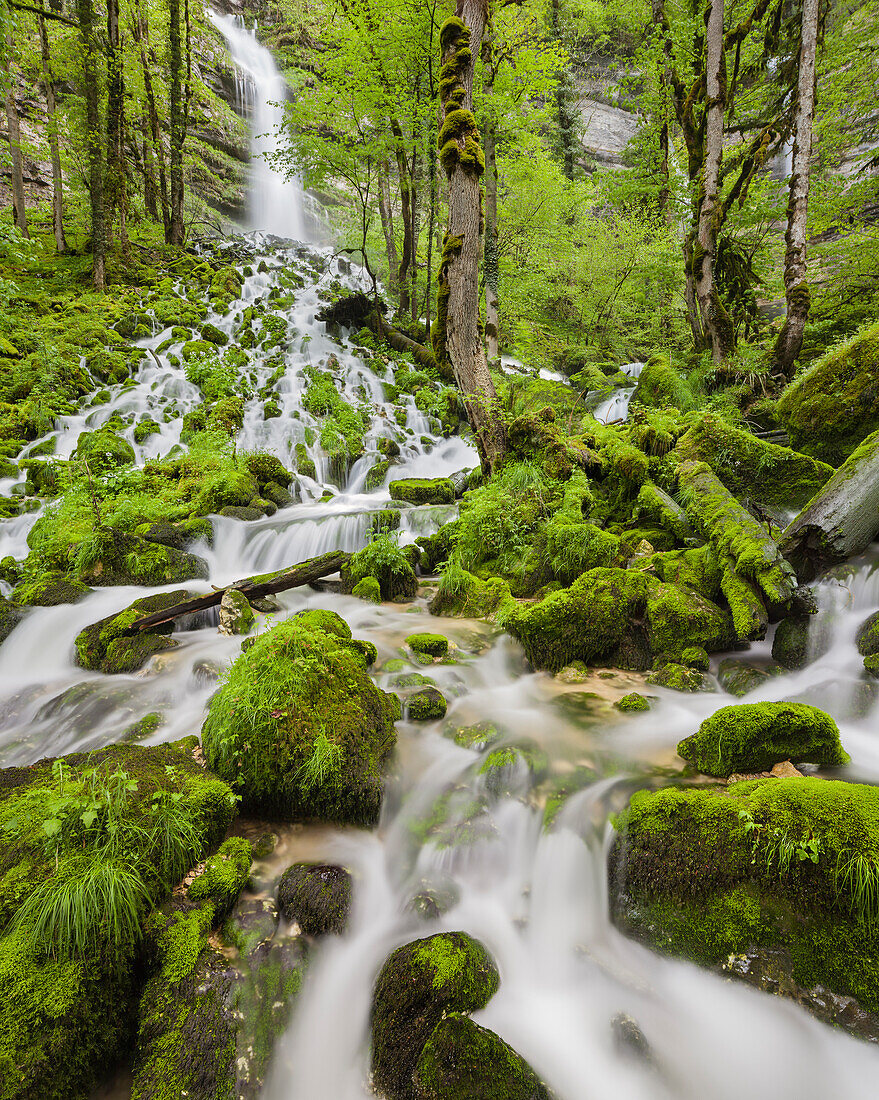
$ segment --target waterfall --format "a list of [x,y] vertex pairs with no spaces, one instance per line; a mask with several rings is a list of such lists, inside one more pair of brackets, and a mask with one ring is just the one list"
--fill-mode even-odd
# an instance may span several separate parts
[[286,84],[269,50],[260,44],[253,30],[246,29],[239,18],[210,11],[209,17],[226,41],[237,71],[236,90],[240,110],[248,116],[251,124],[251,175],[248,208],[249,229],[295,240],[307,239],[304,224],[304,194],[299,178],[288,176],[272,164],[271,157],[281,149],[280,131],[287,92]]

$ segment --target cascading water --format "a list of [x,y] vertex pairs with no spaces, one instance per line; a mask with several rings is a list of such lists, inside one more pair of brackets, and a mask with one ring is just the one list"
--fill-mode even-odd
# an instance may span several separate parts
[[[476,1017],[523,1053],[562,1100],[613,1095],[632,1100],[740,1100],[815,1100],[872,1098],[879,1057],[875,1049],[818,1023],[801,1008],[678,961],[663,959],[620,935],[609,921],[605,872],[610,814],[660,769],[674,767],[676,743],[731,697],[722,693],[687,696],[654,688],[659,703],[647,716],[623,719],[607,702],[642,684],[634,673],[594,674],[579,688],[528,670],[518,647],[483,622],[430,617],[422,598],[407,607],[371,604],[336,594],[303,590],[281,595],[282,617],[307,607],[331,607],[378,647],[378,682],[390,689],[393,674],[380,669],[403,654],[403,638],[417,630],[441,631],[455,643],[455,662],[430,669],[451,704],[445,723],[398,723],[398,748],[380,825],[373,833],[323,828],[284,829],[275,855],[257,864],[254,880],[270,894],[283,867],[301,858],[340,863],[354,872],[354,906],[348,933],[326,939],[317,949],[263,1094],[266,1100],[364,1100],[367,1096],[370,993],[378,970],[394,946],[442,929],[462,929],[482,939],[499,963],[501,990]],[[265,302],[287,272],[304,281],[286,315],[289,346],[275,392],[282,416],[265,420],[257,396],[248,400],[239,447],[268,449],[286,463],[299,442],[315,463],[315,477],[298,476],[299,503],[250,524],[216,517],[214,548],[200,547],[214,585],[292,563],[331,548],[363,546],[369,513],[386,505],[389,476],[442,475],[476,464],[476,453],[462,438],[439,438],[410,400],[385,401],[379,376],[352,346],[332,340],[315,316],[330,281],[357,283],[327,252],[291,245],[267,252],[263,269],[245,277],[240,307]],[[180,646],[135,676],[96,676],[74,666],[73,639],[84,626],[122,609],[147,589],[116,586],[96,591],[74,605],[33,609],[0,648],[0,764],[15,764],[119,741],[143,715],[160,711],[165,721],[147,740],[170,741],[199,730],[214,682],[208,670],[237,656],[240,642],[207,628],[176,631]],[[837,717],[858,778],[879,780],[879,750],[867,705],[853,706],[861,681],[853,631],[879,604],[879,571],[864,562],[820,588],[816,659],[806,671],[771,678],[748,699],[809,699]],[[177,362],[166,329],[140,342],[148,354],[132,385],[113,387],[110,401],[62,420],[53,431],[59,456],[70,455],[82,429],[99,427],[115,412],[151,412],[161,429],[141,444],[126,430],[140,464],[179,442],[181,416],[202,399]],[[314,422],[302,405],[302,369],[312,363],[332,370],[341,392],[372,404],[366,458],[378,458],[377,442],[403,419],[400,460],[382,486],[366,491],[362,461],[334,486]],[[239,63],[254,78],[257,103],[281,97],[269,53],[231,20],[217,18]],[[501,786],[489,786],[482,771],[492,734],[458,745],[449,734],[482,723],[495,727],[498,743],[525,746],[532,764],[506,768]],[[299,222],[288,191],[285,229],[273,220],[279,182],[257,168],[254,178],[256,229],[290,233]],[[595,779],[565,803],[550,830],[544,827],[545,780],[574,774],[586,768]],[[634,1060],[614,1043],[612,1020],[622,1012],[636,1020],[652,1050],[649,1066]],[[0,553],[23,557],[33,514],[0,523]],[[449,511],[412,508],[403,512],[405,541],[447,519]],[[417,917],[410,900],[427,887],[453,899],[444,916]],[[276,370],[255,357],[255,394]],[[210,322],[231,335],[235,308]],[[622,401],[602,411],[605,419],[627,414]],[[259,109],[254,114],[255,132],[267,124]]]
[[287,88],[270,52],[259,44],[254,30],[248,31],[237,17],[209,12],[209,16],[226,41],[237,72],[237,91],[239,109],[250,118],[252,132],[251,149],[252,172],[248,214],[250,228],[284,238],[299,240],[306,239],[302,186],[295,176],[289,178],[273,166],[270,158],[281,149],[280,131]]

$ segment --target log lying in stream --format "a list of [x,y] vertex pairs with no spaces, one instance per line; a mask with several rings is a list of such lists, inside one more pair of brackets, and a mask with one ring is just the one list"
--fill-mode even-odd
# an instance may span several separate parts
[[244,579],[202,596],[177,604],[136,621],[125,633],[131,635],[150,630],[184,615],[204,610],[220,604],[226,591],[233,589],[240,591],[249,599],[255,599],[311,583],[338,571],[350,558],[352,554],[342,551],[334,551],[305,561],[285,570]]
[[867,437],[785,530],[780,543],[781,550],[794,567],[801,582],[808,583],[825,569],[863,552],[879,534],[879,430]]

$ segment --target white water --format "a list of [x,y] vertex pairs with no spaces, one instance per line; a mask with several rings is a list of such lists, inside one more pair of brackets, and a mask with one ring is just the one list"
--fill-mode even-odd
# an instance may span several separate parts
[[[382,663],[401,655],[404,636],[418,629],[439,630],[458,644],[458,663],[429,670],[451,701],[448,719],[425,726],[402,722],[382,820],[377,831],[306,830],[290,841],[289,863],[304,845],[312,858],[339,861],[355,874],[354,910],[348,934],[326,941],[317,952],[264,1094],[266,1100],[365,1100],[368,1090],[368,1018],[372,983],[391,948],[439,929],[462,929],[484,940],[501,968],[501,990],[476,1018],[500,1034],[534,1064],[562,1100],[612,1096],[624,1100],[817,1100],[873,1097],[878,1051],[821,1025],[792,1003],[771,998],[678,961],[664,960],[619,935],[609,922],[605,879],[608,815],[660,767],[679,767],[673,746],[712,711],[735,700],[721,693],[690,696],[655,689],[660,702],[647,716],[624,719],[608,706],[527,669],[517,646],[482,623],[431,618],[423,605],[371,607],[353,598],[306,591],[283,594],[281,617],[304,607],[331,607],[379,647],[378,682],[390,686]],[[175,634],[181,646],[135,676],[97,676],[75,668],[72,642],[81,627],[126,606],[145,589],[113,588],[95,592],[76,605],[33,610],[0,649],[0,763],[10,764],[110,743],[143,714],[160,710],[166,722],[149,740],[171,740],[199,730],[213,683],[203,672],[204,662],[227,662],[239,653],[239,642],[208,628]],[[301,407],[302,366],[337,356],[336,384],[352,399],[365,392],[374,409],[366,446],[373,461],[380,436],[400,435],[401,461],[388,476],[445,474],[475,463],[475,452],[461,439],[440,440],[410,402],[404,427],[398,427],[370,362],[330,339],[314,317],[324,285],[343,274],[328,253],[291,246],[267,254],[270,271],[246,278],[241,305],[263,302],[286,270],[301,271],[307,282],[286,314],[293,343],[276,389],[283,416],[264,422],[258,400],[249,401],[239,448],[266,447],[286,462],[314,422]],[[362,461],[331,485],[326,457],[317,442],[307,445],[319,476],[297,478],[303,502],[252,524],[217,518],[215,549],[202,548],[213,584],[291,563],[335,546],[352,549],[363,544],[368,513],[389,503],[385,488],[364,492]],[[879,576],[864,562],[849,581],[823,584],[815,637],[826,630],[830,645],[806,671],[774,679],[751,698],[807,698],[834,713],[853,758],[851,777],[879,782],[879,741],[873,716],[853,717],[852,702],[862,689],[853,637],[858,624],[879,606]],[[478,772],[486,752],[457,747],[447,732],[483,720],[491,721],[509,744],[539,743],[555,776],[586,764],[600,777],[568,802],[551,832],[543,831],[539,799],[524,769],[510,775],[510,794],[491,796]],[[55,430],[59,455],[71,454],[81,429],[97,427],[115,411],[130,415],[174,409],[177,416],[136,449],[139,461],[167,452],[179,439],[179,417],[202,398],[164,354],[153,354],[168,332],[142,342],[151,352],[132,389],[114,388],[111,402],[62,421]],[[437,797],[458,790],[449,803],[447,835],[452,835],[471,796],[484,797],[484,809],[470,824],[471,841],[447,845],[412,828],[431,816]],[[621,1054],[612,1042],[611,1019],[622,1010],[636,1018],[657,1062],[651,1071]],[[421,921],[408,910],[409,898],[426,883],[457,886],[461,900],[439,921]],[[0,552],[23,556],[33,515],[0,523]],[[404,539],[443,521],[443,514],[412,508],[404,514]],[[586,686],[614,698],[638,687],[639,678],[623,673]],[[250,72],[271,71],[270,58],[242,31],[254,55]],[[626,415],[622,403],[603,412],[606,420]],[[230,332],[236,306],[227,317],[210,318]],[[271,370],[257,361],[257,390]],[[257,172],[255,189],[275,187]],[[320,504],[325,487],[338,495]],[[254,209],[269,208],[263,193]]]
[[642,362],[623,365],[620,369],[632,382],[631,387],[620,389],[596,407],[593,413],[594,418],[600,423],[605,425],[615,423],[626,418],[628,414],[629,404],[644,365]]

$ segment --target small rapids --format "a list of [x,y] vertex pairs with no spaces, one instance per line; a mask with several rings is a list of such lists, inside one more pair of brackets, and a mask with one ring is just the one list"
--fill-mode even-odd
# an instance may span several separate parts
[[[268,1100],[362,1100],[368,1096],[370,997],[377,972],[393,947],[441,929],[462,929],[484,941],[502,972],[500,991],[475,1019],[496,1031],[532,1064],[561,1100],[619,1097],[623,1100],[818,1100],[874,1097],[879,1051],[817,1022],[801,1008],[680,961],[664,959],[622,936],[609,921],[606,876],[611,814],[637,789],[680,771],[674,745],[713,711],[736,700],[720,691],[690,695],[652,688],[660,701],[648,715],[624,718],[609,704],[643,683],[637,674],[597,671],[577,686],[529,670],[517,645],[484,622],[434,618],[420,596],[412,605],[371,605],[347,596],[307,589],[282,594],[280,619],[306,607],[329,607],[378,647],[378,683],[392,688],[384,663],[401,656],[404,637],[418,630],[441,631],[454,643],[456,662],[429,670],[451,703],[446,719],[425,725],[402,720],[380,826],[373,832],[322,827],[283,829],[278,850],[256,870],[271,882],[296,858],[340,863],[354,874],[354,905],[348,932],[321,943],[262,1095]],[[264,269],[245,278],[240,304],[208,320],[230,335],[235,310],[265,299],[291,270],[305,281],[285,315],[291,344],[276,389],[282,415],[265,421],[257,397],[248,401],[238,448],[269,450],[289,466],[298,443],[314,462],[316,477],[296,476],[299,502],[253,523],[214,517],[214,545],[193,548],[209,562],[210,579],[190,585],[198,592],[334,549],[354,550],[366,544],[369,514],[388,505],[387,480],[408,476],[444,476],[477,464],[476,451],[463,437],[442,438],[406,394],[395,405],[385,400],[374,362],[331,337],[315,317],[332,282],[360,288],[360,276],[325,248],[253,237],[252,248],[264,250]],[[157,589],[115,587],[95,591],[75,605],[33,609],[0,648],[0,762],[5,767],[135,737],[156,744],[199,731],[215,681],[212,671],[237,657],[241,639],[221,637],[213,625],[174,633],[181,646],[136,675],[99,676],[75,667],[73,641],[79,630]],[[879,568],[866,559],[816,587],[821,608],[810,629],[816,661],[802,672],[774,677],[747,699],[793,699],[818,704],[836,718],[853,759],[851,777],[879,782],[875,700],[866,696],[854,639],[857,624],[879,607]],[[155,416],[161,429],[139,445],[126,428],[139,463],[166,453],[180,441],[180,418],[203,400],[198,390],[159,348],[171,333],[168,329],[139,341],[148,353],[131,386],[113,388],[110,402],[62,419],[53,432],[59,457],[71,455],[80,431],[97,428],[117,412]],[[302,403],[304,365],[326,365],[334,355],[336,384],[351,400],[368,400],[373,411],[364,457],[340,478],[333,473]],[[247,84],[256,134],[273,130],[283,84],[269,53],[230,17],[215,17]],[[265,168],[254,171],[253,225],[281,236],[302,235],[296,185]],[[498,790],[481,771],[489,746],[463,747],[452,738],[456,730],[481,723],[496,727],[502,744],[521,746],[532,765],[509,767]],[[406,442],[382,485],[367,491],[364,476],[402,406]],[[611,1020],[622,1012],[636,1019],[652,1051],[652,1065],[638,1063],[615,1043]],[[552,784],[579,769],[591,777],[546,827],[543,812]],[[453,515],[451,508],[404,508],[402,540],[431,532]],[[0,555],[23,556],[35,513],[0,522]],[[413,911],[412,897],[427,888],[458,898],[442,916],[427,920]],[[595,410],[604,423],[626,417],[630,392],[624,390]],[[134,731],[140,718],[158,711],[165,721],[145,738]],[[749,661],[768,657],[771,638],[746,654]],[[257,392],[274,369],[257,362]],[[634,381],[641,364],[626,368]]]

